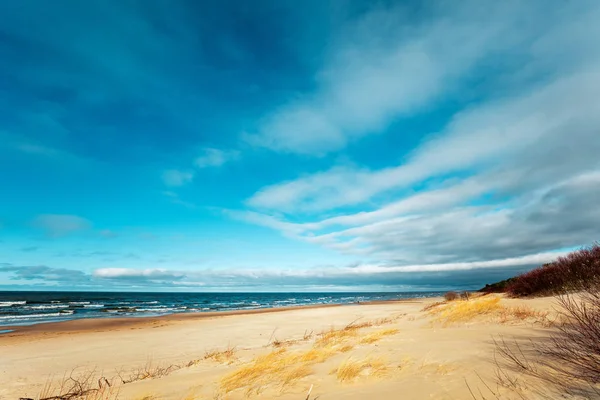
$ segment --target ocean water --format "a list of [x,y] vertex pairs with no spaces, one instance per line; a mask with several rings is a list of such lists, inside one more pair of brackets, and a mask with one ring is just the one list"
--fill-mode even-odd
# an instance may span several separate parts
[[156,293],[94,292],[0,292],[0,327],[53,322],[83,318],[100,318],[126,316],[155,316],[187,312],[207,312],[251,309],[320,304],[348,304],[360,302],[401,299],[406,298],[440,296],[442,292],[380,293],[235,293]]

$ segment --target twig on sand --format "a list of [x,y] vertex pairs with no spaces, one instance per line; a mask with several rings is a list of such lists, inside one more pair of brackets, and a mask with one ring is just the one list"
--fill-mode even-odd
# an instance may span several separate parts
[[311,385],[308,392],[305,400],[309,400],[310,399],[310,395],[312,391],[313,387],[313,384],[311,384]]

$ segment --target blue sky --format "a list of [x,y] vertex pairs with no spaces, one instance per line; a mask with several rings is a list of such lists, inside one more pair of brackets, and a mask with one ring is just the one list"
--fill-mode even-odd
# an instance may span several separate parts
[[39,1],[0,2],[0,289],[275,291],[364,290],[438,290],[476,287],[554,259],[558,254],[600,240],[600,60],[600,4],[596,1],[309,1],[301,3],[289,1]]

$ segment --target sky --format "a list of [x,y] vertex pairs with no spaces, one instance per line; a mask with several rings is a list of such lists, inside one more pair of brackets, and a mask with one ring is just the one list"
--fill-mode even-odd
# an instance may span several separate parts
[[0,290],[257,291],[419,291],[476,288],[551,261],[562,254],[600,240],[600,28],[600,2],[595,0],[465,1],[287,1],[54,0],[0,1]]

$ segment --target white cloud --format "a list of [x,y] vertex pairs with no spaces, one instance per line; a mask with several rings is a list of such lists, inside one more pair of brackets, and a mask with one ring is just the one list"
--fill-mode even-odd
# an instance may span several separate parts
[[[218,167],[228,162],[238,159],[240,155],[240,152],[236,150],[223,150],[212,148],[204,148],[199,156],[194,161],[194,166],[199,169],[214,167]],[[191,170],[170,169],[162,172],[161,178],[166,186],[173,187],[183,186],[193,181],[197,171]],[[176,202],[187,207],[192,206],[194,204],[180,200]],[[165,192],[165,194],[173,198],[177,198],[176,194],[172,192]]]
[[569,252],[548,252],[544,253],[540,253],[524,256],[501,259],[497,259],[485,261],[445,263],[427,264],[405,265],[396,266],[364,264],[356,267],[347,269],[346,271],[356,274],[368,275],[373,274],[398,272],[403,273],[426,272],[448,272],[492,268],[521,266],[536,265],[540,265],[554,261],[558,257],[566,255]]
[[[278,229],[301,240],[331,248],[344,253],[404,266],[420,263],[435,264],[469,262],[484,262],[501,259],[512,259],[555,249],[576,247],[590,243],[600,237],[600,209],[595,205],[600,197],[600,168],[594,171],[577,174],[564,180],[541,187],[533,180],[525,180],[524,185],[532,184],[531,190],[510,198],[485,201],[480,205],[464,205],[468,198],[453,206],[443,201],[443,197],[448,197],[450,201],[461,198],[465,188],[461,183],[443,190],[417,194],[390,206],[368,213],[362,213],[323,220],[315,223],[293,224],[266,216],[249,218],[245,221]],[[512,180],[489,176],[488,190],[494,190],[501,194],[502,185],[510,184]],[[419,206],[417,201],[428,197],[436,200]],[[559,169],[564,167],[559,164],[554,167],[555,177],[560,177]],[[327,228],[333,228],[329,233],[314,234]]]
[[[390,287],[412,289],[425,282],[433,287],[448,286],[448,274],[467,273],[454,280],[451,286],[470,284],[482,285],[491,270],[499,271],[503,276],[554,260],[566,252],[544,252],[525,256],[484,261],[424,264],[397,265],[393,264],[361,263],[343,266],[327,266],[271,269],[257,268],[182,270],[120,268],[103,268],[95,270],[92,274],[96,282],[109,281],[117,285],[122,284],[137,286],[190,287],[221,288],[225,287],[233,289],[246,288],[269,288],[281,291],[291,287],[304,289],[319,287],[352,288],[368,288],[373,286],[390,289]],[[404,281],[409,285],[399,284]],[[471,277],[476,276],[475,283]]]
[[173,187],[182,186],[189,183],[193,180],[194,176],[195,175],[193,171],[186,171],[171,169],[163,172],[161,177],[165,185]]
[[111,279],[147,279],[151,280],[160,279],[169,279],[178,280],[186,276],[183,273],[170,271],[161,269],[142,269],[120,268],[102,268],[94,271],[93,276],[98,278]]
[[230,161],[235,160],[239,158],[240,152],[236,150],[223,150],[212,148],[204,148],[199,156],[195,159],[194,164],[197,168],[218,167]]
[[[263,188],[248,200],[247,204],[253,207],[287,212],[323,210],[365,202],[381,192],[400,187],[405,187],[429,178],[474,168],[483,169],[492,165],[504,164],[517,169],[521,161],[526,163],[527,153],[553,147],[560,143],[567,144],[577,137],[586,143],[586,156],[592,148],[596,152],[600,147],[600,137],[594,130],[600,123],[600,104],[594,99],[600,87],[600,74],[583,72],[556,81],[521,96],[473,108],[458,114],[444,131],[436,137],[423,143],[402,165],[375,171],[345,167],[339,167],[292,181]],[[587,159],[591,166],[594,159]],[[577,160],[566,161],[572,163]]]
[[[435,102],[457,92],[466,81],[479,73],[478,68],[509,59],[525,63],[536,57],[531,65],[540,64],[557,56],[557,50],[550,46],[544,36],[560,31],[572,40],[578,40],[576,57],[589,50],[595,30],[591,17],[586,19],[586,31],[573,22],[587,16],[579,7],[560,4],[560,15],[548,12],[548,4],[544,2],[508,2],[466,2],[455,4],[438,3],[423,7],[424,21],[418,23],[406,18],[404,7],[383,8],[372,11],[340,32],[340,39],[333,41],[329,61],[315,76],[317,88],[314,94],[298,96],[266,116],[255,134],[246,134],[245,139],[251,144],[285,152],[318,155],[341,149],[355,139],[380,132],[396,119],[421,112]],[[525,80],[527,73],[526,67],[511,76],[516,80],[520,74]],[[562,36],[556,35],[553,40],[566,41]],[[588,2],[594,12],[598,9]],[[570,54],[574,53],[572,49],[566,49]]]
[[[518,17],[537,22],[536,27],[522,35],[523,31],[506,32],[519,46],[503,48],[508,42],[503,39],[488,45],[505,58],[496,60],[500,74],[491,73],[487,81],[506,82],[508,87],[489,85],[495,91],[481,93],[482,98],[454,115],[444,128],[426,138],[397,165],[377,169],[347,164],[262,188],[245,202],[252,212],[236,216],[248,222],[277,229],[287,235],[364,259],[363,270],[371,270],[369,265],[419,271],[434,271],[438,268],[456,269],[463,265],[498,268],[521,264],[515,260],[538,263],[534,255],[589,244],[600,237],[600,212],[596,204],[600,194],[600,100],[600,50],[592,43],[600,32],[600,26],[594,22],[600,15],[600,5],[595,2],[582,2],[577,7],[562,6],[539,21],[540,13],[522,13]],[[529,62],[517,65],[514,53],[525,54]],[[543,3],[529,2],[530,11],[545,10]],[[331,100],[331,108],[347,106],[343,99]],[[501,2],[499,6],[506,11],[517,3]],[[454,21],[452,17],[439,23],[446,27]],[[426,102],[421,102],[417,113],[427,109]],[[493,23],[507,15],[491,16]],[[403,116],[401,109],[395,109],[394,115]]]

